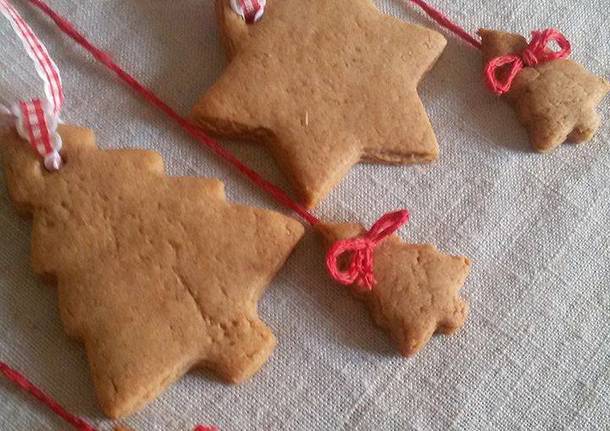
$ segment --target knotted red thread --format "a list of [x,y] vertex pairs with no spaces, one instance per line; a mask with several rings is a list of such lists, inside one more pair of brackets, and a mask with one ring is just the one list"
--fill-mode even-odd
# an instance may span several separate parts
[[[373,257],[376,247],[385,239],[394,233],[409,220],[409,214],[407,210],[401,210],[383,215],[366,233],[361,236],[335,242],[328,252],[326,258],[326,265],[332,278],[343,285],[351,285],[355,283],[366,290],[372,290],[376,283],[374,275],[374,262]],[[340,270],[339,265],[340,258],[346,253],[352,254],[346,270]]]
[[[497,57],[489,61],[485,69],[485,75],[487,84],[491,91],[501,96],[511,90],[514,79],[525,67],[531,67],[551,61],[568,57],[571,52],[571,46],[568,40],[556,29],[551,28],[545,30],[532,32],[532,38],[529,44],[520,55],[512,54]],[[503,81],[498,75],[498,72],[506,66],[509,66],[508,73]],[[554,51],[549,48],[549,43],[556,42],[560,49],[559,51]]]

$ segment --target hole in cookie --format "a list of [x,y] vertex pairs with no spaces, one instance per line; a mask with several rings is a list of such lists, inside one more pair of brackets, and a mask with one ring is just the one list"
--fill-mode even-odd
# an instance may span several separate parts
[[60,155],[61,161],[61,165],[59,169],[60,170],[48,169],[45,164],[45,161],[41,159],[40,162],[39,167],[42,174],[43,175],[51,175],[56,174],[64,168],[68,163],[68,159],[65,153],[61,152]]

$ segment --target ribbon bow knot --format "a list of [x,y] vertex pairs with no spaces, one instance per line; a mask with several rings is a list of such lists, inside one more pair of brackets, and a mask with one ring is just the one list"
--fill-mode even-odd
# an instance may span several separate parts
[[[526,67],[531,67],[551,61],[568,57],[571,52],[571,46],[568,40],[558,30],[550,28],[545,30],[532,32],[532,38],[530,42],[520,55],[514,54],[510,54],[497,57],[489,61],[485,69],[486,81],[491,91],[498,95],[502,95],[510,91],[514,80],[519,73]],[[511,65],[504,80],[498,77],[497,73],[503,66]],[[550,42],[556,42],[559,47],[559,51],[554,51],[549,48]]]
[[[383,215],[366,233],[359,237],[346,239],[335,242],[328,252],[326,259],[327,269],[334,280],[344,285],[351,285],[355,283],[367,290],[372,290],[376,282],[373,271],[374,265],[373,255],[376,248],[383,240],[394,233],[409,220],[409,214],[407,210],[401,210]],[[340,259],[346,253],[350,253],[350,259],[346,269],[342,270],[338,267]]]

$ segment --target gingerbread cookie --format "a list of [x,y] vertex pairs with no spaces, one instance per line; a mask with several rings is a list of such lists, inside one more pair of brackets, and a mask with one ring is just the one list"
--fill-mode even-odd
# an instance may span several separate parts
[[304,233],[302,225],[291,218],[269,211],[226,203],[222,182],[214,179],[166,177],[160,154],[147,151],[126,150],[102,151],[97,149],[92,132],[86,129],[63,126],[58,129],[64,141],[62,156],[67,164],[57,173],[46,172],[33,150],[12,131],[0,139],[0,147],[4,152],[5,172],[10,196],[18,208],[33,215],[32,258],[35,272],[57,281],[60,312],[67,334],[84,342],[99,402],[104,412],[112,418],[129,415],[154,398],[169,385],[193,368],[208,368],[228,382],[240,382],[254,374],[268,358],[275,345],[273,333],[257,316],[256,304],[265,287],[280,268]]
[[447,41],[439,33],[416,25],[410,25],[379,12],[370,0],[268,0],[263,18],[250,26],[230,8],[230,0],[215,0],[230,63],[220,78],[199,101],[193,111],[194,120],[209,132],[219,137],[246,139],[265,144],[291,181],[302,202],[309,207],[315,206],[348,171],[353,165],[361,161],[398,164],[428,162],[438,158],[438,147],[431,125],[417,93],[417,86],[421,78],[433,65],[444,49]]
[[[505,94],[513,106],[521,123],[527,128],[532,146],[538,151],[543,152],[551,151],[567,140],[578,143],[590,140],[599,128],[600,120],[596,107],[610,90],[610,83],[604,79],[591,74],[580,65],[568,59],[558,59],[530,67],[526,67],[518,73],[512,84],[510,91]],[[483,55],[485,64],[495,58],[509,54],[521,54],[528,46],[527,40],[520,35],[490,30],[481,30],[477,33],[481,36]]]
[[[384,240],[374,251],[374,276],[376,280],[375,286],[369,290],[353,285],[352,291],[356,297],[364,301],[368,307],[376,324],[389,331],[401,354],[405,356],[411,356],[420,351],[435,333],[452,334],[463,326],[467,314],[468,306],[459,296],[459,292],[469,272],[470,264],[468,258],[443,255],[431,245],[414,245],[405,243],[395,234]],[[328,246],[337,241],[360,236],[366,231],[362,226],[355,224],[327,224],[317,226]]]

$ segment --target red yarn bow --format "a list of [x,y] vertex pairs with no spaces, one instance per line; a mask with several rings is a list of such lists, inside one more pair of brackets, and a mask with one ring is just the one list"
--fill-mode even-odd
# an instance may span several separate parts
[[[489,89],[498,95],[502,95],[510,91],[513,82],[516,77],[526,66],[531,67],[554,60],[565,58],[569,56],[571,52],[571,45],[564,35],[557,30],[552,28],[544,30],[532,32],[532,39],[528,46],[520,55],[512,54],[497,57],[488,62],[485,71],[486,79]],[[504,81],[497,77],[497,71],[506,65],[510,65],[509,72]],[[548,46],[552,41],[556,42],[560,49],[559,51],[552,51]]]
[[[350,285],[357,283],[359,286],[368,290],[372,290],[376,282],[373,271],[373,253],[378,244],[398,230],[403,225],[409,220],[409,214],[407,210],[400,210],[398,211],[386,214],[382,217],[373,225],[371,229],[362,236],[338,241],[333,244],[327,254],[326,261],[327,268],[332,278],[343,285]],[[351,253],[351,257],[347,269],[343,271],[339,268],[339,258],[346,253]]]

